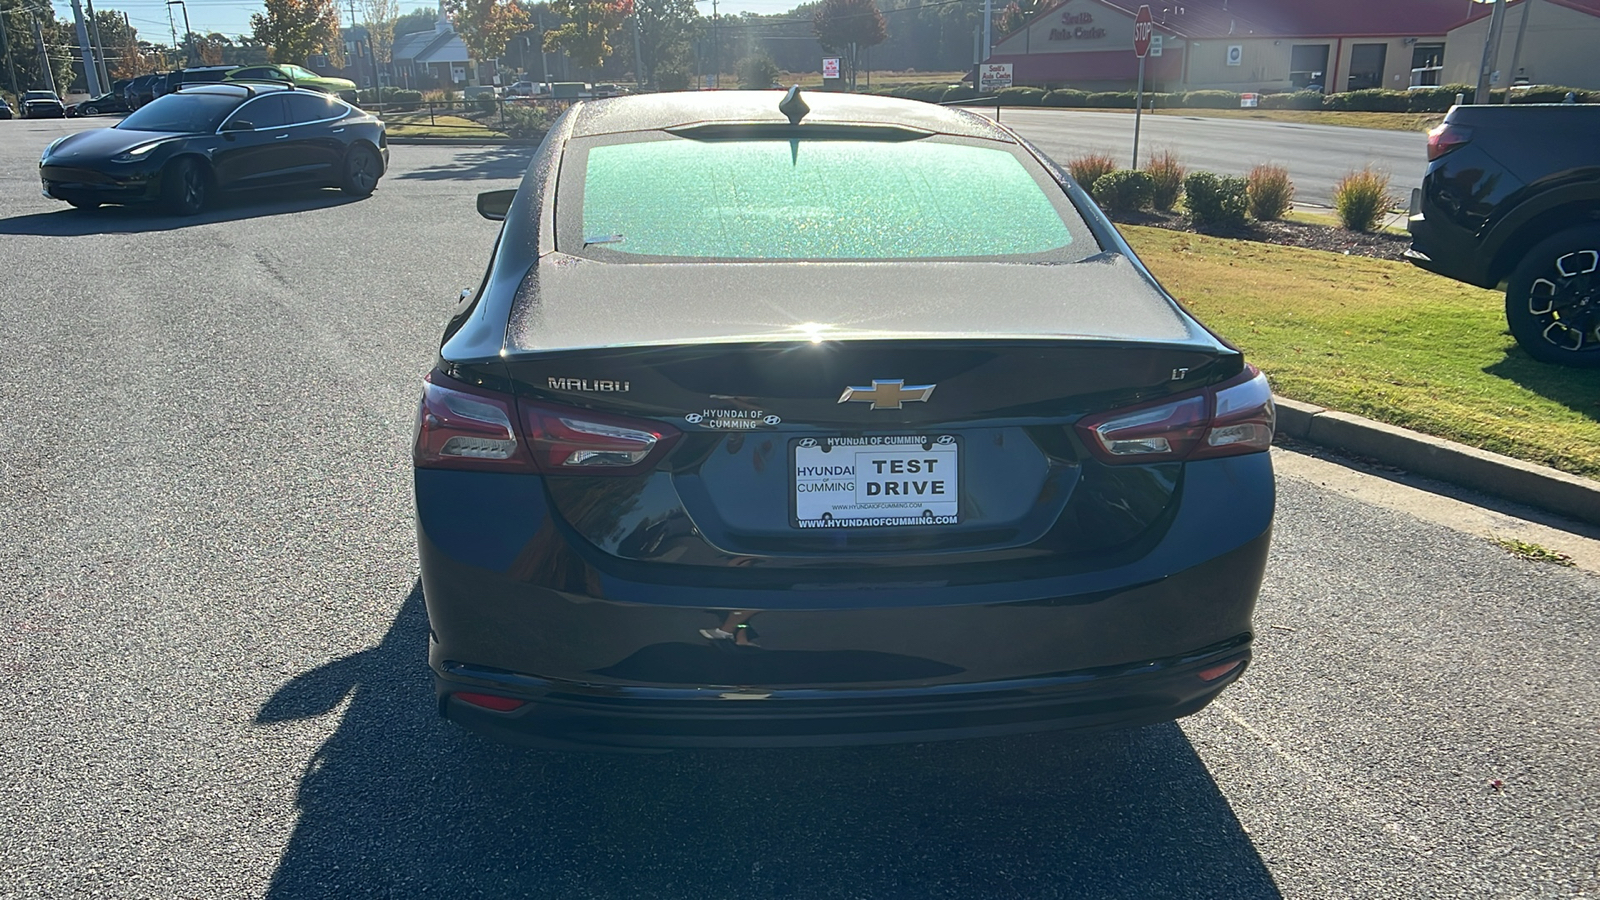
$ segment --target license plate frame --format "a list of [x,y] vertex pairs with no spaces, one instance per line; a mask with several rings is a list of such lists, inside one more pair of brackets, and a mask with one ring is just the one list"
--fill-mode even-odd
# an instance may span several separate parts
[[791,528],[802,530],[837,529],[857,530],[902,527],[949,527],[961,524],[963,505],[960,498],[964,449],[960,436],[949,434],[893,434],[889,435],[834,435],[793,439],[789,443],[788,495]]

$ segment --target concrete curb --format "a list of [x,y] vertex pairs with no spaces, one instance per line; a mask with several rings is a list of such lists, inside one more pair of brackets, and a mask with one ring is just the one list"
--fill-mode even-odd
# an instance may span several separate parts
[[1422,475],[1591,523],[1600,524],[1600,482],[1363,418],[1276,396],[1278,434],[1362,456]]
[[387,135],[387,143],[392,144],[450,146],[493,146],[536,147],[542,142],[543,134],[536,138],[442,138]]

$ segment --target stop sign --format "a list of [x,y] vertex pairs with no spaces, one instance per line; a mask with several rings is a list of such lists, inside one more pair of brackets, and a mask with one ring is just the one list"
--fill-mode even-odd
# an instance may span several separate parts
[[1149,51],[1153,31],[1152,16],[1148,5],[1141,5],[1138,10],[1134,25],[1134,49],[1137,57],[1143,59]]

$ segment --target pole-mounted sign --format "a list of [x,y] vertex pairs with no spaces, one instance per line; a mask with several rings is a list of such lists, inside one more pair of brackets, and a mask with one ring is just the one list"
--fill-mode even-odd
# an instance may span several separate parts
[[1133,45],[1138,61],[1138,85],[1136,93],[1135,126],[1133,146],[1133,159],[1131,168],[1138,170],[1138,150],[1143,100],[1143,93],[1145,70],[1145,60],[1150,50],[1153,31],[1153,22],[1149,5],[1140,5],[1134,23],[1134,38]]

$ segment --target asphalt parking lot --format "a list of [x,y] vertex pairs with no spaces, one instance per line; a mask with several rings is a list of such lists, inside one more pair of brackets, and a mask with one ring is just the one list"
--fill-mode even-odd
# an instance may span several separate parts
[[49,138],[88,122],[0,122],[0,247],[5,247],[0,342],[11,360],[0,375],[0,570],[12,574],[0,636],[12,687],[0,702],[0,897],[30,897],[1073,898],[1572,897],[1600,895],[1600,574],[1516,559],[1477,535],[1325,486],[1320,461],[1283,451],[1275,546],[1257,617],[1257,659],[1242,681],[1199,716],[1134,731],[875,748],[590,756],[503,749],[433,718],[411,518],[409,438],[417,387],[458,290],[479,279],[497,229],[474,212],[475,192],[515,185],[529,150],[400,146],[375,196],[354,202],[332,192],[249,198],[182,221],[114,207],[85,214],[39,196],[34,163]]

